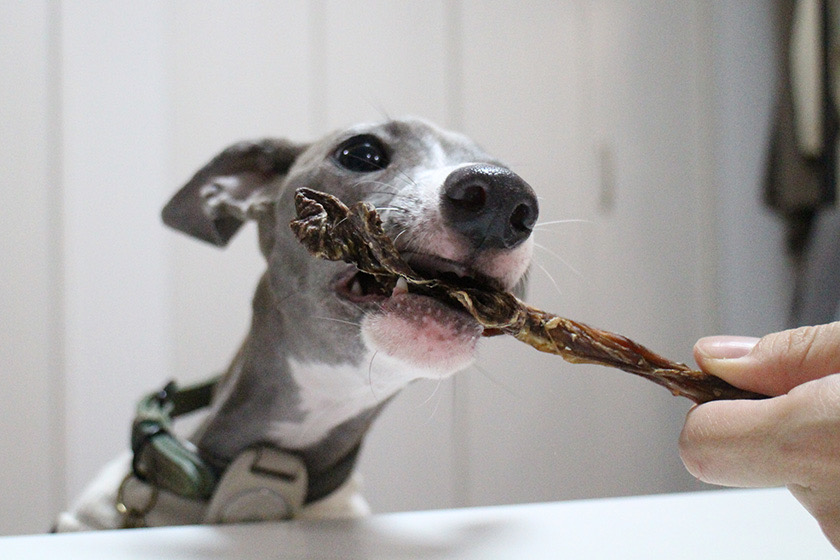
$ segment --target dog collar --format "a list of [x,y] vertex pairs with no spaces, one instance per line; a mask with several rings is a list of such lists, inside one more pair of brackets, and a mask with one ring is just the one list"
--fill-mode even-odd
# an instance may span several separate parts
[[196,411],[209,405],[220,378],[216,378],[180,389],[173,381],[162,389],[146,396],[139,402],[132,427],[131,444],[133,455],[132,468],[134,476],[154,489],[165,490],[181,497],[210,502],[207,517],[210,522],[222,522],[254,520],[256,515],[266,519],[282,519],[290,517],[303,505],[325,497],[344,483],[351,474],[361,446],[356,446],[335,464],[323,471],[309,470],[297,454],[269,445],[257,445],[246,449],[231,462],[219,461],[202,457],[191,442],[178,438],[172,431],[173,420],[179,416]]

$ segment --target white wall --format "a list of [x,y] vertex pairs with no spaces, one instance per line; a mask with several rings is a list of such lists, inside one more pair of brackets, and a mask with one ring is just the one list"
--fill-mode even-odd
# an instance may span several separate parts
[[[539,1],[523,11],[520,2],[439,1],[111,2],[103,1],[0,3],[0,70],[16,77],[0,94],[0,158],[10,180],[0,222],[1,297],[0,396],[10,409],[0,420],[0,534],[41,531],[104,461],[125,447],[135,399],[170,377],[189,382],[222,370],[232,356],[248,325],[251,293],[263,265],[251,227],[246,229],[222,252],[163,229],[157,214],[169,195],[209,158],[233,141],[272,134],[304,141],[342,124],[409,112],[467,132],[523,175],[540,193],[542,220],[585,219],[540,229],[530,300],[545,308],[627,334],[676,359],[688,360],[696,337],[726,327],[774,328],[773,317],[736,315],[733,304],[754,309],[785,290],[782,261],[740,257],[760,234],[765,252],[774,254],[774,237],[739,226],[738,216],[724,211],[732,198],[773,232],[773,222],[759,211],[756,163],[761,157],[767,104],[767,67],[737,53],[759,56],[767,38],[766,19],[751,17],[763,4],[627,2]],[[569,365],[509,340],[484,341],[481,362],[451,382],[412,385],[385,413],[372,432],[361,462],[371,503],[379,511],[671,491],[698,487],[680,465],[675,443],[688,403],[649,383],[601,368]],[[751,287],[754,269],[779,279]]]
[[125,445],[125,434],[119,428],[131,414],[137,396],[171,375],[172,322],[168,299],[171,273],[166,256],[168,234],[158,225],[161,200],[167,195],[169,178],[169,120],[166,66],[166,10],[161,3],[70,2],[59,5],[61,57],[60,128],[63,258],[65,429],[67,441],[65,478],[72,497],[101,464],[102,456]]
[[[706,168],[710,163],[704,135],[704,48],[699,7],[689,3],[548,3],[524,16],[510,3],[484,12],[505,24],[506,36],[475,18],[464,24],[466,130],[486,138],[495,151],[503,154],[540,189],[543,220],[583,218],[589,223],[554,226],[538,232],[537,242],[551,251],[538,250],[530,299],[541,306],[625,334],[682,361],[690,360],[692,344],[713,322],[705,280],[711,269],[708,231],[702,225],[711,213]],[[696,487],[680,464],[675,443],[688,404],[634,377],[592,366],[569,366],[552,357],[521,351],[512,340],[485,345],[485,371],[467,375],[467,406],[456,409],[466,417],[469,503],[493,503],[672,491]],[[486,62],[486,52],[503,53],[504,73]],[[528,41],[507,43],[509,36],[529,37]],[[488,117],[488,106],[500,114]]]
[[778,86],[775,65],[777,56],[783,56],[774,45],[775,35],[772,2],[715,2],[711,11],[712,24],[715,31],[712,111],[715,118],[713,137],[716,182],[718,187],[715,205],[716,210],[718,266],[717,286],[720,327],[729,332],[760,336],[768,332],[788,327],[792,292],[792,274],[786,254],[780,250],[784,243],[783,223],[760,203],[767,164],[767,151],[749,149],[769,137],[773,114],[774,96]]
[[0,3],[0,75],[5,77],[0,93],[0,167],[3,171],[3,194],[0,206],[0,387],[0,474],[0,534],[48,529],[57,504],[63,501],[64,481],[62,414],[63,402],[61,371],[61,256],[59,244],[61,216],[57,152],[58,139],[54,135],[56,114],[51,107],[55,98],[54,59],[51,54],[54,22],[45,2]]

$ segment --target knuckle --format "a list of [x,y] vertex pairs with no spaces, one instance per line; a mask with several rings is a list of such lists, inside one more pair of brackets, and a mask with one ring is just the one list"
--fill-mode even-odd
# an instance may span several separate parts
[[818,328],[811,326],[807,326],[785,331],[784,336],[782,336],[777,339],[781,347],[776,349],[791,358],[794,363],[791,365],[801,366],[807,362],[809,356],[812,352],[818,335]]

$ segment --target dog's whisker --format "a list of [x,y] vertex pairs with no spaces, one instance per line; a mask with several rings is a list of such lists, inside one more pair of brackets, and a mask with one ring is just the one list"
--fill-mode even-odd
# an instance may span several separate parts
[[374,389],[372,378],[373,363],[379,351],[374,351],[371,356],[370,361],[368,367],[368,384],[370,388],[372,396],[373,396],[374,400],[379,400]]
[[397,169],[397,173],[400,178],[402,178],[405,184],[412,187],[416,187],[417,185],[416,181],[407,173],[403,170]]
[[[401,194],[395,190],[374,190],[368,192],[368,195],[387,195],[392,198],[387,202],[391,205],[391,207],[380,207],[375,205],[377,211],[396,209],[404,212],[408,212],[408,209],[392,205],[394,202],[402,199],[408,202],[412,201],[412,197]],[[361,187],[367,185],[374,185],[392,188],[392,185],[385,182],[369,180],[371,181],[359,181],[354,185],[357,187]]]
[[591,224],[595,223],[591,220],[583,219],[563,219],[561,220],[556,220],[541,222],[539,222],[534,225],[534,229],[543,228],[554,225],[577,224]]
[[[332,317],[315,315],[311,318],[318,320],[328,321],[346,324],[354,327],[361,328],[357,322]],[[288,294],[279,299],[274,307],[279,310],[283,310],[280,304],[285,302],[291,298],[303,295],[305,291],[296,291]],[[364,314],[365,310],[362,306],[356,303],[348,301],[343,302],[355,308],[360,314]]]
[[404,195],[400,194],[398,190],[394,189],[389,183],[377,181],[368,181],[364,182],[360,182],[356,187],[368,187],[372,186],[377,187],[389,187],[387,188],[377,188],[369,190],[364,190],[365,194],[374,195],[386,195],[395,198],[406,198]]
[[413,187],[417,185],[416,181],[406,172],[401,169],[394,168],[395,173],[396,171],[395,179],[400,180],[407,186]]
[[371,179],[360,179],[354,183],[354,187],[359,187],[369,185],[374,185],[388,188],[386,189],[388,190],[376,191],[380,194],[388,194],[396,196],[401,196],[398,189],[393,185],[386,181],[383,181]]
[[388,211],[409,212],[409,210],[404,208],[397,207],[391,206],[385,206],[381,207],[375,207],[378,212]]
[[[426,421],[430,422],[435,416],[443,398],[443,394],[441,392],[436,400],[434,407]],[[439,377],[438,382],[433,392],[425,402],[427,402],[432,399],[435,395],[439,393],[439,390],[443,382],[443,378]]]
[[429,396],[421,403],[415,408],[419,408],[418,409],[426,406],[437,393],[442,383],[442,378],[438,376],[435,387]]
[[[387,182],[374,179],[361,179],[355,183],[358,185],[371,184],[377,184],[395,189],[391,192],[396,194],[397,190],[396,187]],[[404,172],[397,170],[397,175],[393,178],[409,186],[416,186],[416,182],[408,175]]]
[[547,276],[549,280],[553,285],[559,296],[563,296],[564,295],[561,289],[556,281],[553,276],[549,273],[547,269],[535,261],[534,264]]
[[578,277],[582,276],[580,272],[566,260],[556,252],[541,244],[535,242],[534,246],[547,253],[557,259],[560,263],[566,267]]
[[471,367],[494,385],[502,390],[509,395],[521,400],[525,400],[525,396],[515,390],[507,384],[495,378],[488,370],[484,368],[478,363],[474,363]]
[[360,330],[361,326],[357,323],[332,317],[319,316],[315,316],[312,318],[319,320],[328,321],[351,326]]
[[353,306],[362,314],[366,313],[365,312],[365,309],[359,304],[353,303]]
[[404,186],[415,187],[416,183],[410,176],[405,173],[401,171],[397,170],[397,174],[393,177],[396,181],[400,181]]
[[401,230],[393,239],[394,246],[397,246],[397,240],[400,239],[398,238],[409,231],[407,230],[409,229],[405,228]]

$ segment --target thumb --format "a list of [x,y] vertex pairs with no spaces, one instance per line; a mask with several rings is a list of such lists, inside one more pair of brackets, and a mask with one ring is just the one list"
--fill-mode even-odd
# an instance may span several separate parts
[[773,396],[787,393],[792,388],[805,382],[840,372],[840,322],[794,329],[770,334],[760,339],[743,337],[717,336],[700,339],[694,346],[694,357],[701,369],[741,388]]

